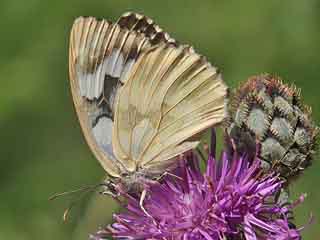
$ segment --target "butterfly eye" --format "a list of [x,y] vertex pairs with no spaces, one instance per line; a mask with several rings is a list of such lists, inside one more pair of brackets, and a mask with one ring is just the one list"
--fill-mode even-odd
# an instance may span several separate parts
[[121,178],[122,176],[124,178],[129,176],[130,175],[126,172],[125,172],[121,174]]

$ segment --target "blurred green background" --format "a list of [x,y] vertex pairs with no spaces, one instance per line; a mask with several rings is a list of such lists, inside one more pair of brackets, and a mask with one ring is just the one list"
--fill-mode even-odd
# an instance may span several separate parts
[[[80,15],[103,17],[114,21],[125,11],[135,11],[150,16],[176,39],[194,45],[196,49],[223,70],[225,80],[232,87],[252,75],[264,72],[276,73],[288,82],[294,83],[301,88],[306,103],[312,105],[315,120],[320,123],[320,55],[320,0],[275,0],[263,1],[249,0],[245,1],[231,0],[168,1],[132,0],[58,0],[54,1],[36,0],[0,0],[0,72],[1,80],[0,95],[0,148],[1,153],[0,182],[0,239],[25,240],[50,239],[87,239],[88,234],[111,221],[111,213],[117,210],[115,203],[107,197],[92,194],[90,198],[77,205],[66,224],[61,219],[63,212],[70,202],[70,198],[63,198],[50,203],[47,198],[54,193],[96,183],[102,179],[104,172],[89,150],[83,139],[76,117],[70,95],[68,79],[68,37],[73,20]],[[320,199],[319,185],[320,181],[320,155],[317,156],[312,167],[307,170],[302,178],[298,180],[292,188],[295,197],[305,191],[309,195],[304,204],[296,209],[298,226],[307,223],[310,213],[314,214],[318,220],[303,232],[304,239],[319,239]]]

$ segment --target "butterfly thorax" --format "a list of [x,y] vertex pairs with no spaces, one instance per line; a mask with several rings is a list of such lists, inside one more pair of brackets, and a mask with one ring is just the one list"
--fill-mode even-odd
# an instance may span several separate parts
[[119,194],[119,192],[132,193],[140,193],[145,189],[146,189],[151,185],[157,184],[158,182],[156,179],[160,178],[158,176],[154,176],[148,175],[139,171],[123,174],[124,175],[120,178],[116,178],[110,179],[105,180],[105,192],[115,196]]
[[148,186],[158,183],[159,182],[155,180],[159,177],[157,176],[153,176],[149,174],[144,173],[140,171],[137,171],[122,177],[119,183],[123,188],[126,192],[131,193],[136,193],[141,192],[145,189],[149,187]]

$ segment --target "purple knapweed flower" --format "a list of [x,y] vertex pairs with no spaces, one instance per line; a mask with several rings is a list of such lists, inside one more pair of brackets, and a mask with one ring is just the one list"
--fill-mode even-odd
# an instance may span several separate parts
[[267,240],[300,240],[301,238],[300,232],[302,229],[303,228],[297,229],[295,227],[291,227],[291,224],[288,224],[288,221],[284,219],[277,219],[272,223],[273,227],[278,231],[271,232],[267,235],[270,235],[265,238]]
[[100,240],[112,235],[115,239],[164,240],[236,240],[242,239],[251,240],[296,240],[300,239],[300,230],[292,228],[286,216],[291,207],[278,204],[276,200],[276,193],[281,189],[282,181],[274,174],[261,174],[260,161],[257,157],[252,161],[246,155],[238,156],[236,152],[231,155],[224,151],[220,161],[215,161],[214,150],[211,149],[205,173],[201,173],[197,157],[191,153],[185,156],[180,165],[173,173],[176,177],[168,176],[159,184],[150,186],[143,205],[148,214],[143,211],[139,203],[140,195],[135,196],[125,193],[121,194],[126,200],[126,212],[114,215],[115,223],[100,231],[91,238]]

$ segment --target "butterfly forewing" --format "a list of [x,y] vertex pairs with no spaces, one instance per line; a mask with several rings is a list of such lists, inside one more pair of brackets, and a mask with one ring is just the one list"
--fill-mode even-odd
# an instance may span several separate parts
[[[101,103],[103,92],[103,84],[104,78],[100,74],[104,55],[101,53],[105,47],[102,43],[107,36],[107,32],[111,30],[112,26],[108,23],[104,21],[99,24],[92,18],[80,18],[75,21],[70,36],[69,68],[70,74],[70,81],[72,94],[75,106],[82,129],[88,144],[105,169],[108,169],[108,173],[115,177],[120,177],[120,170],[113,155],[111,140],[108,133],[103,137],[98,130],[100,129],[111,133],[113,124],[112,117],[112,112],[110,108],[110,104],[105,101]],[[92,32],[96,27],[98,25],[96,32]]]

